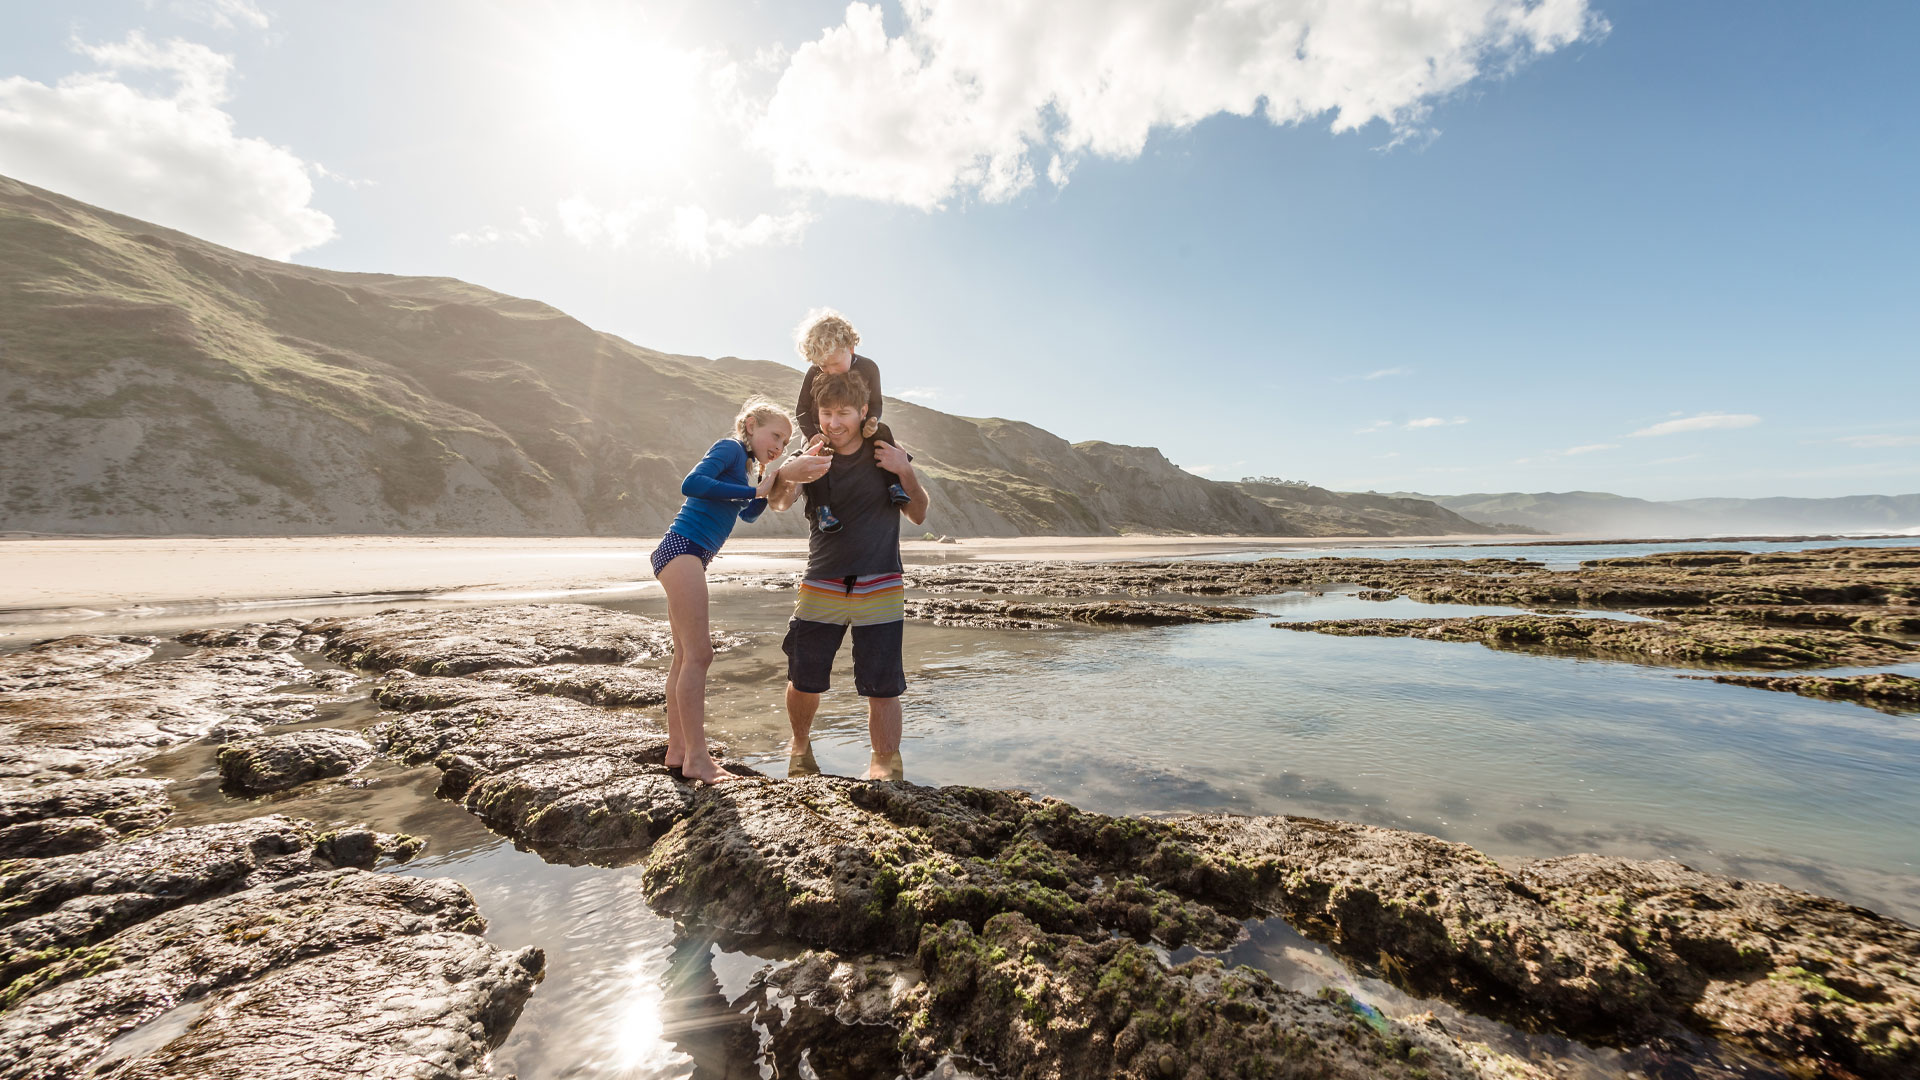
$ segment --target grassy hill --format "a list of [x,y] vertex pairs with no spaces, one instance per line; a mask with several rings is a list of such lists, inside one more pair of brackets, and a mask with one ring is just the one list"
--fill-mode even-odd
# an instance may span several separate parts
[[[335,272],[263,260],[0,177],[0,531],[82,534],[219,534],[439,533],[514,535],[657,535],[679,505],[678,481],[753,392],[791,403],[801,372],[772,362],[664,354],[594,330],[554,308],[451,279]],[[1442,511],[1405,530],[1399,514],[1369,519],[1345,507],[1335,520],[1313,504],[1263,498],[1177,470],[1156,449],[1067,442],[1020,421],[960,417],[890,399],[886,417],[916,458],[936,502],[925,528],[957,535],[1184,533],[1316,535],[1342,531],[1434,531],[1428,520],[1475,532],[1475,526]],[[789,535],[805,529],[800,514],[770,515],[754,531]]]

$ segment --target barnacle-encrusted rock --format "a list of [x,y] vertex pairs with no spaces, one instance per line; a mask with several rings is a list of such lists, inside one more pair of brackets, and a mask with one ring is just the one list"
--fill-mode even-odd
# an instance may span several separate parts
[[[327,637],[326,655],[344,664],[376,670],[403,668],[424,675],[455,675],[495,668],[525,668],[564,663],[625,664],[663,657],[671,653],[672,641],[667,622],[583,604],[528,604],[510,606],[421,610],[391,609],[372,615],[321,620],[307,625],[307,631]],[[733,644],[730,638],[716,637],[716,649]]]
[[659,706],[666,701],[666,673],[660,669],[603,664],[558,664],[532,668],[501,669],[484,672],[475,677],[488,681],[503,682],[528,692],[564,696],[595,705],[641,707]]
[[167,910],[244,887],[335,866],[334,858],[369,867],[382,850],[400,850],[406,842],[376,833],[376,843],[321,844],[342,834],[316,835],[310,824],[276,815],[235,822],[169,830],[77,854],[0,864],[0,988],[77,949],[94,945],[123,928]]
[[[126,1068],[112,1075],[261,1075],[314,1078],[364,1074],[448,1077],[487,1075],[486,1054],[507,1032],[543,969],[538,949],[505,954],[477,936],[485,926],[468,891],[453,881],[336,870],[304,874],[168,910],[92,946],[65,949],[34,975],[14,982],[0,1015],[0,1079],[74,1077]],[[147,1042],[113,1040],[165,1017],[190,1013],[194,1019]]]
[[161,781],[120,777],[114,779],[61,781],[32,786],[0,788],[0,859],[62,855],[92,849],[125,836],[157,828],[174,812]]
[[[61,674],[37,676],[0,695],[0,776],[25,780],[63,778],[137,761],[177,743],[202,737],[217,725],[285,697],[273,692],[288,684],[312,684],[321,677],[287,653],[214,648],[173,659],[122,663],[120,648],[146,648],[98,638],[106,643],[86,653],[97,661],[106,653],[115,658],[81,677],[71,665]],[[62,664],[72,658],[60,653]]]
[[143,661],[152,656],[155,639],[148,637],[76,635],[39,643],[28,648],[0,655],[0,693],[8,693],[92,676]]
[[372,746],[357,733],[326,729],[309,729],[277,735],[262,735],[227,743],[218,750],[217,763],[227,786],[255,795],[274,792],[316,779],[344,775],[362,766],[376,754]]

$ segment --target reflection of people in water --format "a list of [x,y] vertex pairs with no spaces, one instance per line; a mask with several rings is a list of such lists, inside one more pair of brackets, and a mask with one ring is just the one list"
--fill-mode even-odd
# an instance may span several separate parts
[[[857,371],[821,375],[813,383],[813,402],[831,464],[827,471],[838,528],[826,532],[809,504],[809,557],[783,647],[789,660],[786,702],[792,733],[790,774],[813,770],[809,737],[821,694],[830,688],[830,669],[851,627],[856,692],[867,700],[871,752],[868,779],[899,779],[903,772],[899,757],[902,724],[904,593],[900,544],[900,518],[922,525],[931,502],[906,453],[895,445],[863,435],[869,389]],[[793,489],[781,489],[769,500],[774,509],[785,509],[796,498]],[[897,485],[907,498],[897,503],[888,489]]]

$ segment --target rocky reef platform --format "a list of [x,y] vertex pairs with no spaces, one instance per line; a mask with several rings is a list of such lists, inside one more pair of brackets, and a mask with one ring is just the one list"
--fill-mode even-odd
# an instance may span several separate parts
[[[1013,1077],[1545,1077],[1554,1074],[1430,1013],[1390,1017],[1338,991],[1306,994],[1220,958],[1258,922],[1279,918],[1359,971],[1474,1016],[1600,1046],[1659,1046],[1668,1060],[1724,1051],[1784,1075],[1887,1079],[1920,1074],[1920,930],[1864,909],[1783,886],[1702,873],[1676,863],[1588,855],[1501,863],[1470,847],[1412,832],[1299,817],[1107,816],[1020,792],[822,777],[693,785],[668,768],[656,694],[667,639],[660,621],[581,605],[517,605],[253,625],[178,638],[70,637],[0,657],[0,837],[16,844],[0,875],[0,1077],[227,1073],[298,1078],[359,1071],[437,1077],[483,1076],[544,970],[538,949],[502,950],[485,940],[483,914],[459,882],[372,872],[414,855],[422,840],[355,827],[322,829],[282,814],[170,829],[168,787],[138,775],[141,761],[190,739],[220,746],[219,767],[237,794],[346,781],[373,756],[434,770],[440,795],[549,861],[633,866],[652,908],[706,934],[783,945],[737,1005],[766,1032],[764,1063],[779,1075],[923,1076],[954,1068]],[[315,705],[351,686],[382,710],[360,731],[315,727]],[[1207,564],[1202,592],[1275,592],[1264,565]],[[1149,569],[1056,567],[1123,594],[1150,586]],[[1020,608],[986,613],[1062,625],[1074,617]],[[990,566],[1001,583],[1040,584]]]

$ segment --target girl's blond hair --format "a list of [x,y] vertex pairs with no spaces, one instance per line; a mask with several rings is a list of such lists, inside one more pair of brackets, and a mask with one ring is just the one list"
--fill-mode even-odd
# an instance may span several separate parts
[[795,343],[798,354],[810,364],[818,365],[825,357],[843,346],[850,351],[858,345],[861,337],[848,320],[838,312],[830,308],[818,308],[809,312],[795,331]]
[[[763,397],[755,396],[746,401],[734,421],[734,437],[744,444],[748,443],[754,430],[759,426],[777,419],[786,422],[790,432],[794,426],[793,417],[782,407]],[[749,452],[749,469],[757,481],[764,470],[764,464],[758,461]]]

